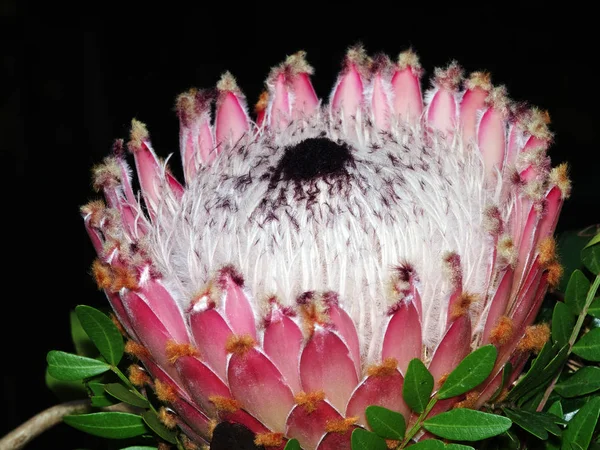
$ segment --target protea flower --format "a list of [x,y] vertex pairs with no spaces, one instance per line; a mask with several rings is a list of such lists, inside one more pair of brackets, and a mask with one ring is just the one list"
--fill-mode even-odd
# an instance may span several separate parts
[[134,119],[128,148],[133,155],[142,198],[133,191],[122,142],[117,140],[114,154],[93,170],[95,185],[107,198],[82,207],[85,224],[99,256],[92,269],[130,340],[127,348],[145,367],[133,366],[131,379],[152,384],[181,429],[196,444],[208,443],[215,425],[222,421],[242,424],[256,434],[255,443],[281,449],[288,438],[297,438],[304,449],[347,449],[353,428],[366,426],[365,407],[376,404],[402,413],[409,422],[411,414],[402,397],[403,377],[410,359],[422,358],[438,384],[473,349],[492,342],[499,350],[493,375],[474,392],[438,403],[432,415],[455,406],[481,407],[500,385],[502,367],[510,360],[516,377],[530,354],[547,338],[547,327],[532,324],[548,287],[556,284],[562,270],[555,257],[553,234],[561,206],[570,189],[564,164],[552,169],[546,152],[552,140],[546,113],[508,101],[504,87],[492,87],[488,73],[474,73],[464,81],[457,63],[436,71],[423,101],[419,60],[411,51],[401,53],[396,64],[386,56],[368,57],[360,47],[350,49],[327,105],[320,102],[309,80],[312,70],[301,51],[271,70],[254,121],[231,73],[224,74],[214,90],[192,90],[176,99],[185,185],[180,184],[154,152],[145,126]]

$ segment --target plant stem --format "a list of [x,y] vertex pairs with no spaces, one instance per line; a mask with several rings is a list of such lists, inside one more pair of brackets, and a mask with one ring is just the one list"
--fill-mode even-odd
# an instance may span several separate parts
[[404,448],[417,433],[420,429],[422,423],[426,418],[437,402],[439,400],[434,396],[430,401],[425,409],[418,418],[414,425],[411,428],[406,435],[404,440],[399,448]]
[[[569,348],[565,362],[567,361],[573,346],[579,335],[580,330],[587,315],[588,310],[600,285],[600,274],[596,276],[596,277],[587,294],[585,305],[580,314],[568,342]],[[540,403],[536,409],[537,412],[541,412],[548,400],[555,386],[562,371],[562,368],[553,379],[549,386],[548,386]]]

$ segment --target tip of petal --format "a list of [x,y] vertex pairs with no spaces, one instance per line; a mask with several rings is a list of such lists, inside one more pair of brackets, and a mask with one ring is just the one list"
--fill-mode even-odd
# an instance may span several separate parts
[[310,75],[314,73],[313,67],[309,65],[306,59],[306,52],[302,50],[291,55],[287,56],[284,65],[289,68],[293,74],[306,73]]
[[327,421],[325,429],[328,432],[345,433],[350,430],[353,425],[358,421],[359,417],[350,417],[343,419],[335,419]]
[[456,61],[452,61],[445,69],[440,68],[436,68],[434,74],[434,84],[450,91],[457,91],[462,81],[463,77],[463,70]]
[[295,402],[304,408],[305,412],[309,414],[315,411],[317,407],[320,402],[324,401],[325,397],[325,391],[318,391],[307,393],[302,391],[295,395]]
[[243,355],[256,346],[256,342],[252,336],[248,335],[243,335],[239,336],[235,335],[231,335],[227,340],[226,345],[226,352],[236,354]]
[[498,111],[502,113],[503,115],[508,116],[510,109],[510,101],[507,95],[507,91],[505,86],[498,86],[491,89],[486,100],[486,104]]
[[241,92],[238,86],[235,78],[228,70],[222,74],[220,80],[218,81],[216,86],[218,91],[223,92],[232,92],[240,96]]
[[512,319],[507,316],[501,316],[495,325],[492,329],[490,333],[490,342],[495,345],[499,346],[503,345],[509,341],[513,335],[514,331],[514,324]]
[[254,440],[254,444],[258,446],[271,447],[280,447],[283,443],[283,433],[277,433],[268,432],[264,433],[257,433]]
[[138,151],[141,147],[144,142],[149,139],[149,134],[146,125],[134,118],[131,123],[130,139],[127,145],[129,149],[132,153]]
[[544,323],[527,327],[525,334],[518,343],[517,350],[524,352],[529,351],[536,353],[538,353],[550,338],[550,329],[548,325]]
[[158,379],[155,379],[154,384],[155,392],[159,400],[169,403],[173,403],[177,401],[178,397],[177,393],[174,387],[166,383],[162,382]]
[[267,109],[269,102],[269,92],[265,90],[261,93],[257,102],[255,105],[254,110],[256,114],[259,114],[263,112]]
[[422,69],[418,56],[412,49],[409,49],[400,53],[397,60],[397,68],[400,70],[411,68],[414,74],[420,76]]
[[215,395],[209,397],[209,401],[214,405],[217,410],[222,412],[233,413],[239,410],[241,406],[240,402],[232,398],[221,396]]
[[550,173],[550,182],[559,188],[561,192],[562,198],[565,199],[569,197],[571,193],[571,182],[568,173],[569,168],[567,163],[563,163],[558,166],[552,169]]
[[103,163],[95,166],[92,169],[93,186],[97,193],[104,188],[113,188],[119,186],[122,181],[122,172],[121,167],[115,157],[109,156],[104,159]]
[[398,361],[393,357],[389,357],[384,359],[384,360],[381,364],[368,367],[367,372],[367,376],[382,377],[389,376],[395,374],[397,370]]
[[485,91],[491,91],[493,87],[491,80],[491,74],[488,72],[484,72],[478,71],[470,74],[469,78],[466,80],[465,85],[467,89],[471,89],[479,88]]
[[213,94],[206,90],[200,90],[193,88],[179,95],[176,100],[176,110],[180,120],[186,125],[189,125],[203,113],[209,111],[211,102],[213,98]]
[[200,355],[196,348],[192,345],[188,343],[178,343],[171,340],[166,343],[166,352],[167,358],[171,364],[175,363],[179,358],[186,356],[195,357]]

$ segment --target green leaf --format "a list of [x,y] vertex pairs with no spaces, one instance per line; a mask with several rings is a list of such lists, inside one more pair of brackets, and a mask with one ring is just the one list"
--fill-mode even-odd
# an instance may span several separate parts
[[77,354],[81,356],[85,356],[93,358],[97,357],[99,354],[98,350],[83,328],[75,311],[70,311],[70,325],[71,337]]
[[157,447],[145,446],[131,446],[129,447],[123,448],[120,450],[157,450]]
[[301,450],[301,447],[298,440],[296,439],[290,439],[286,444],[286,445],[284,448],[284,450]]
[[434,385],[434,378],[420,359],[417,358],[410,360],[406,373],[403,386],[403,397],[408,406],[414,411],[420,414],[424,411],[429,401]]
[[558,383],[555,387],[555,391],[563,397],[573,397],[587,394],[600,389],[600,368],[592,366],[584,366],[567,379]]
[[75,310],[83,328],[96,346],[104,358],[111,364],[116,366],[123,356],[124,348],[123,337],[111,319],[99,310],[85,305],[78,305]]
[[176,440],[175,433],[167,428],[159,419],[154,411],[148,410],[141,414],[143,419],[150,429],[151,429],[160,437],[164,440],[172,444],[176,444]]
[[509,361],[504,364],[502,375],[502,380],[500,385],[490,399],[489,402],[492,403],[498,398],[508,383],[508,379],[509,379],[512,373],[512,369],[513,369],[512,365]]
[[115,439],[123,439],[138,436],[148,432],[148,428],[145,425],[141,416],[129,413],[115,412],[100,412],[96,413],[65,416],[63,419],[65,423],[81,431],[100,437]]
[[460,444],[446,444],[445,449],[448,450],[475,450],[473,447]]
[[588,309],[588,314],[596,318],[600,318],[600,297],[596,297],[592,302],[589,308]]
[[352,450],[388,450],[387,445],[385,440],[374,433],[360,428],[356,428],[352,433],[351,438],[351,442]]
[[511,420],[503,416],[462,408],[457,408],[435,416],[423,422],[422,426],[428,431],[442,438],[461,441],[477,441],[501,434],[509,429],[512,424]]
[[504,408],[503,409],[509,419],[510,419],[521,428],[542,440],[548,440],[548,432],[556,436],[560,436],[561,430],[556,423],[565,424],[566,422],[561,418],[559,418],[552,414],[540,412],[531,412],[527,411]]
[[600,328],[594,328],[584,335],[576,342],[572,348],[572,352],[581,357],[589,361],[600,361]]
[[598,244],[600,243],[600,232],[594,236],[586,245],[584,248],[588,248]]
[[583,311],[585,304],[588,291],[590,288],[590,282],[581,270],[575,270],[570,277],[565,294],[565,303],[571,310],[574,314],[578,315]]
[[552,318],[552,340],[562,346],[567,345],[571,336],[571,334],[576,322],[576,317],[565,303],[557,302],[554,308]]
[[596,275],[600,275],[600,246],[597,242],[596,244],[586,246],[581,252],[581,258],[586,268]]
[[61,401],[66,401],[79,399],[83,399],[87,397],[87,392],[85,386],[81,380],[65,381],[56,379],[49,374],[48,369],[46,369],[45,376],[46,387],[53,392]]
[[566,450],[577,445],[584,449],[588,448],[590,442],[600,414],[600,397],[594,397],[582,407],[569,422],[563,436],[563,444],[562,449]]
[[129,447],[123,448],[120,450],[157,450],[157,447],[145,446],[131,446]]
[[121,401],[131,405],[143,408],[149,407],[149,404],[146,398],[142,397],[138,394],[133,392],[121,384],[117,383],[111,383],[104,386],[105,391],[112,396]]
[[98,408],[104,407],[111,406],[117,403],[112,397],[103,395],[94,395],[90,397],[91,405],[95,407],[100,407]]
[[563,408],[560,400],[557,400],[549,407],[547,412],[556,416],[562,419],[564,418]]
[[366,409],[366,418],[371,430],[384,439],[401,440],[404,438],[405,430],[406,426],[404,418],[400,413],[378,406],[368,406]]
[[51,376],[59,380],[66,381],[70,381],[79,380],[100,374],[109,370],[110,366],[104,362],[82,356],[72,354],[60,351],[53,350],[47,354],[48,372]]
[[409,449],[414,450],[443,450],[447,447],[445,445],[442,441],[431,439],[427,439],[410,446]]
[[483,382],[490,374],[494,366],[497,355],[497,350],[495,346],[490,344],[479,348],[464,358],[459,364],[450,374],[438,392],[437,397],[442,400],[462,394],[474,388]]

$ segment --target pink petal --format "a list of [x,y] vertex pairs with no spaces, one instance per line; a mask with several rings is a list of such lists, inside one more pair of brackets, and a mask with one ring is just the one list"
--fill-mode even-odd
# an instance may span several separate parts
[[231,268],[226,268],[221,271],[219,278],[219,284],[225,293],[224,306],[225,317],[228,323],[235,334],[240,335],[248,334],[256,340],[256,327],[254,313],[251,305],[244,291],[242,290],[243,282],[237,273]]
[[231,354],[228,367],[228,379],[230,388],[234,398],[242,403],[244,409],[252,414],[274,432],[284,432],[286,419],[294,404],[294,398],[291,390],[285,383],[281,374],[270,360],[256,349],[252,348],[244,352]]
[[351,438],[352,432],[358,427],[354,426],[347,431],[343,433],[331,432],[326,434],[319,444],[316,450],[351,450]]
[[492,299],[485,325],[482,338],[482,345],[485,345],[489,343],[490,334],[492,330],[496,325],[498,320],[502,315],[506,314],[511,291],[514,271],[509,266],[505,271]]
[[454,92],[448,90],[443,88],[438,88],[435,92],[429,105],[427,111],[427,121],[434,127],[440,131],[447,134],[453,131],[456,124],[457,116],[457,106]]
[[414,72],[412,68],[409,67],[404,69],[396,71],[391,81],[392,89],[394,93],[393,108],[396,114],[400,115],[404,120],[415,124],[421,116],[423,109],[423,102],[419,78]]
[[393,358],[398,361],[398,368],[401,373],[405,374],[410,360],[421,357],[422,349],[422,336],[421,323],[418,312],[413,302],[400,304],[398,308],[392,315],[387,327],[384,337],[382,348],[382,359]]
[[197,348],[202,358],[215,372],[223,380],[227,379],[226,370],[228,354],[226,348],[227,340],[233,333],[221,315],[214,309],[205,309],[207,310],[196,312],[192,312],[189,318],[191,331]]
[[391,375],[375,375],[367,377],[357,388],[352,395],[347,407],[346,416],[358,416],[358,424],[368,427],[365,413],[367,406],[374,405],[381,406],[394,411],[400,412],[408,420],[411,411],[404,401],[402,396],[403,378],[399,371],[395,370]]
[[187,425],[193,431],[204,438],[208,438],[211,430],[211,421],[206,415],[199,411],[187,402],[183,400],[180,400],[171,405],[176,412]]
[[477,142],[477,134],[476,130],[477,126],[477,112],[480,110],[485,108],[485,100],[488,95],[488,91],[478,86],[477,86],[472,89],[468,89],[465,93],[461,101],[460,108],[460,121],[462,128],[462,133],[463,143],[466,145]]
[[284,128],[289,124],[291,117],[291,105],[289,88],[286,83],[286,79],[284,73],[280,73],[275,79],[275,82],[273,87],[271,96],[272,100],[271,108],[269,116],[269,125],[272,127],[279,127]]
[[292,108],[292,118],[295,119],[310,115],[316,110],[319,103],[319,100],[313,87],[308,74],[306,73],[299,73],[292,79],[292,90],[294,94],[294,102]]
[[[146,135],[138,141],[132,140],[129,145],[133,152],[135,161],[136,170],[146,205],[152,217],[155,215],[161,195],[160,191],[162,184],[162,170],[157,157],[152,148]],[[139,122],[134,122],[133,129],[140,133],[145,132],[145,127],[140,132],[137,128],[140,127]]]
[[267,428],[259,421],[247,412],[242,409],[240,409],[234,412],[221,412],[219,416],[222,420],[227,421],[233,423],[237,423],[247,428],[251,431],[256,434],[261,433],[266,433],[271,431]]
[[347,402],[358,381],[357,373],[348,348],[337,334],[329,330],[316,326],[313,334],[303,350],[300,362],[300,373],[303,389],[308,392],[324,391],[328,400],[340,412],[345,410]]
[[224,75],[217,90],[219,90],[215,123],[215,133],[217,145],[221,146],[222,143],[236,143],[249,129],[249,119],[245,109],[245,102],[241,93],[230,75]]
[[294,393],[300,392],[301,388],[299,368],[300,353],[303,342],[303,336],[301,331],[297,324],[291,319],[281,312],[278,308],[274,307],[271,313],[270,320],[265,329],[263,343],[264,350],[267,355],[279,370]]
[[342,417],[330,404],[325,401],[320,401],[315,406],[315,410],[309,410],[303,405],[296,405],[289,415],[287,421],[286,436],[292,438],[296,438],[304,449],[314,449],[322,438],[326,433],[326,426],[328,421],[342,419]]
[[553,186],[546,195],[543,213],[538,224],[537,237],[537,243],[538,243],[545,238],[553,235],[555,229],[557,224],[559,215],[562,207],[563,201],[561,189],[557,186]]
[[506,137],[506,125],[505,118],[502,112],[493,107],[486,109],[479,124],[478,135],[478,144],[483,156],[484,164],[488,177],[495,173],[495,169],[502,170],[505,155]]
[[180,123],[180,148],[185,180],[188,183],[193,179],[201,163],[208,165],[216,156],[214,140],[210,122],[211,122],[210,111],[213,96],[204,91],[196,91],[194,90],[179,96],[177,103],[177,107]]
[[373,113],[376,126],[381,129],[388,130],[390,126],[391,106],[381,73],[377,73],[374,77],[372,98],[371,103],[371,109]]
[[341,109],[347,121],[351,116],[355,116],[361,105],[363,97],[363,83],[358,70],[355,64],[350,63],[344,72],[340,75],[332,96],[331,107],[334,112]]
[[189,343],[189,337],[186,325],[180,309],[178,305],[159,279],[154,279],[150,278],[139,287],[137,294],[144,299],[148,305],[156,315],[169,333],[178,343]]
[[437,383],[443,376],[449,374],[470,351],[471,335],[471,323],[468,315],[463,315],[458,318],[452,323],[435,351],[430,364],[428,368]]
[[163,367],[170,367],[166,353],[166,343],[173,338],[164,325],[144,300],[138,295],[131,291],[126,291],[121,294],[122,300],[136,334],[140,339],[142,344],[149,350],[153,358]]
[[361,363],[359,339],[354,322],[345,310],[339,306],[337,296],[330,295],[328,301],[328,314],[330,321],[334,326],[336,330],[350,350],[350,354],[355,364],[357,375],[360,376],[361,370]]

